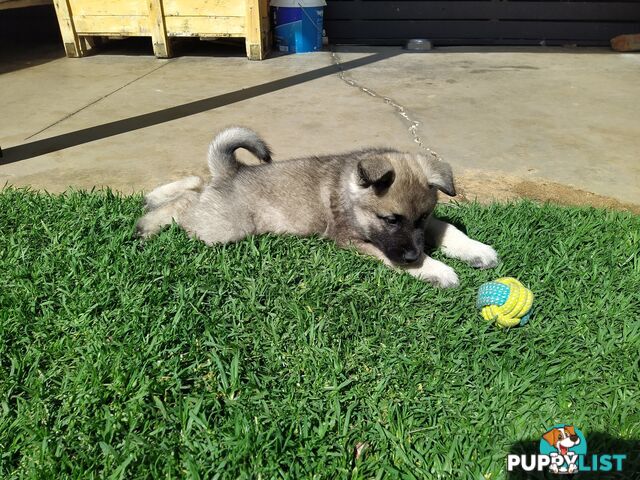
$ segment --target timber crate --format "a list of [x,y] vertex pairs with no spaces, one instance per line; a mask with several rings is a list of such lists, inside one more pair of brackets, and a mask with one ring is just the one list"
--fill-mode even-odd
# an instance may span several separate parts
[[47,5],[51,5],[54,0],[0,0],[0,10],[3,10],[29,7]]
[[80,57],[86,54],[101,37],[151,36],[155,56],[162,58],[171,57],[171,48],[170,41],[172,37],[244,37],[246,41],[247,57],[253,60],[261,60],[267,55],[270,45],[270,38],[268,8],[268,0],[54,0],[55,7],[67,57]]

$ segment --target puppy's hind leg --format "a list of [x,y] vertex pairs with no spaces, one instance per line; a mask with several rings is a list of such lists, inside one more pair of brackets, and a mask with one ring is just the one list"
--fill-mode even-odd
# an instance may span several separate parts
[[197,191],[201,191],[204,184],[203,178],[196,176],[190,176],[158,187],[150,192],[144,197],[145,203],[145,208],[148,210],[153,210],[164,204],[176,199],[186,191],[190,190]]
[[144,216],[140,218],[136,226],[136,234],[140,237],[147,238],[157,233],[164,227],[169,225],[174,221],[179,222],[181,215],[198,200],[199,193],[193,190],[189,190],[184,192],[178,197],[170,201],[166,202],[147,212]]
[[449,257],[461,260],[474,267],[481,268],[490,268],[495,267],[498,263],[498,256],[495,250],[490,246],[470,238],[454,226],[432,217],[428,221],[426,232],[427,238],[437,246],[442,248],[443,253]]

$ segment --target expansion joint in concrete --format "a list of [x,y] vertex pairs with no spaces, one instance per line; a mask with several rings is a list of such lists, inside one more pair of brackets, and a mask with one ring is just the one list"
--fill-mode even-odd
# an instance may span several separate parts
[[412,137],[414,142],[423,150],[438,160],[442,160],[439,154],[427,146],[419,135],[419,127],[421,123],[412,116],[404,106],[390,97],[379,94],[374,90],[363,85],[347,75],[342,68],[342,63],[339,54],[332,49],[331,54],[332,63],[338,68],[338,77],[345,83],[350,86],[355,88],[369,96],[383,101],[394,109],[395,113],[400,116],[403,121],[408,124],[408,130]]
[[74,111],[66,115],[62,118],[50,124],[36,132],[26,137],[25,140],[30,139],[54,126],[59,124],[92,106],[118,92],[132,84],[166,66],[166,65],[173,60],[165,60],[162,64],[151,70],[142,74],[128,82],[89,103]]

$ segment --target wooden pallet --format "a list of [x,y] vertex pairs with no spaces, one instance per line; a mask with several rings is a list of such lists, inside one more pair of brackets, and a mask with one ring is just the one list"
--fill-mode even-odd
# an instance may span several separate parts
[[265,59],[270,47],[270,39],[268,9],[268,0],[66,0],[54,0],[55,7],[66,52],[68,57],[80,57],[86,54],[95,46],[96,40],[106,36],[151,36],[155,55],[160,58],[171,57],[171,46],[170,41],[172,37],[244,37],[246,41],[247,57],[253,60]]
[[53,0],[0,0],[0,10],[6,10],[10,9],[31,7],[35,6],[50,5],[53,3]]

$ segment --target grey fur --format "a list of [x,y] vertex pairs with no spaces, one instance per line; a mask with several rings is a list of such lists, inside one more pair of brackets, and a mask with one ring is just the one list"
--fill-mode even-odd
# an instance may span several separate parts
[[[198,177],[190,177],[158,187],[146,196],[147,213],[138,221],[138,234],[146,238],[175,221],[190,234],[209,244],[234,242],[252,234],[283,233],[303,236],[317,234],[332,239],[342,246],[353,245],[362,252],[375,256],[391,266],[405,270],[417,277],[441,286],[455,286],[458,282],[455,272],[449,267],[424,254],[424,235],[433,233],[435,244],[442,246],[445,253],[479,267],[491,267],[497,263],[497,255],[492,248],[470,239],[452,226],[431,218],[431,213],[436,203],[437,189],[455,194],[450,166],[433,162],[420,155],[416,156],[390,149],[366,149],[344,154],[302,158],[272,163],[270,151],[265,142],[253,131],[238,126],[221,131],[210,144],[208,157],[211,176],[208,182]],[[249,166],[237,161],[234,153],[237,148],[246,148],[265,163]]]
[[208,163],[211,174],[221,176],[233,176],[237,171],[241,164],[236,160],[235,151],[240,148],[246,149],[263,162],[268,163],[272,161],[271,156],[271,152],[267,144],[252,130],[242,127],[231,127],[219,133],[212,141],[209,147],[208,154]]
[[456,192],[454,184],[453,174],[449,164],[435,159],[434,157],[428,158],[420,153],[416,158],[424,169],[429,185],[433,186],[450,196],[456,196]]

